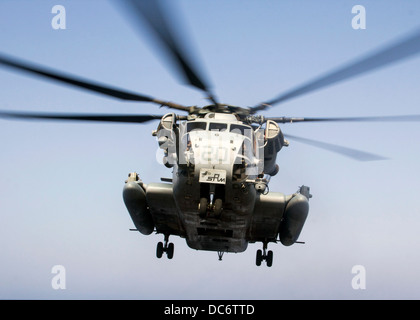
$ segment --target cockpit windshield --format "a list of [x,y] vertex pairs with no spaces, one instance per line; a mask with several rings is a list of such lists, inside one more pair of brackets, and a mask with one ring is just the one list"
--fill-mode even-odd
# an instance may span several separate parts
[[206,128],[207,122],[191,122],[187,123],[187,132],[190,132],[194,130],[206,130]]
[[[195,131],[199,130],[200,131],[204,130],[213,131],[227,131],[228,127],[228,123],[214,122],[210,122],[208,128],[207,127],[207,122],[195,121],[191,122],[187,122],[187,132]],[[251,138],[252,136],[253,131],[251,127],[239,124],[230,124],[229,128],[229,132],[237,134]]]
[[213,122],[209,124],[209,131],[223,131],[227,130],[227,124],[225,123],[220,123],[214,122],[213,124]]

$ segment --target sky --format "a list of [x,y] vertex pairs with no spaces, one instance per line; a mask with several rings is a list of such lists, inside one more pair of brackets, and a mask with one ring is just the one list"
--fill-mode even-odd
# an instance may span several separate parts
[[[136,171],[145,183],[159,182],[161,177],[171,177],[171,170],[157,163],[157,141],[151,134],[158,122],[140,125],[128,124],[23,122],[0,120],[0,299],[253,299],[257,300],[306,299],[420,299],[420,220],[419,187],[420,127],[416,122],[352,123],[298,123],[281,125],[282,132],[379,154],[388,160],[361,162],[293,141],[278,154],[277,162],[281,171],[270,181],[270,190],[291,195],[303,184],[311,187],[310,212],[299,240],[306,242],[288,247],[271,243],[268,248],[274,252],[273,267],[255,266],[255,252],[263,246],[259,243],[250,244],[244,253],[226,254],[220,262],[215,252],[190,250],[184,239],[170,237],[176,248],[173,260],[155,258],[156,245],[164,236],[154,234],[146,236],[128,230],[134,226],[121,198],[127,173]],[[216,95],[222,102],[244,107],[253,106],[409,34],[420,27],[420,1],[375,1],[181,0],[176,5],[187,33]],[[186,105],[207,105],[205,95],[184,83],[150,43],[145,32],[139,32],[116,1],[42,0],[3,0],[0,4],[0,51],[21,58],[86,78]],[[294,99],[261,113],[266,116],[330,117],[420,114],[420,55],[385,68]],[[145,103],[124,102],[0,69],[0,109],[60,112],[165,114],[168,110]],[[361,4],[366,10],[366,29],[352,29],[352,7]],[[51,25],[54,5],[62,5],[66,10],[66,29],[56,30]],[[65,271],[65,289],[53,289],[54,266],[63,266]],[[354,289],[354,266],[361,266],[365,272],[365,289]]]

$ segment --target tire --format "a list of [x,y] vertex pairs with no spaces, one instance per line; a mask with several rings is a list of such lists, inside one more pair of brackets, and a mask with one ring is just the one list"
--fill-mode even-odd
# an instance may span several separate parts
[[273,253],[271,250],[267,252],[266,263],[267,261],[267,266],[270,267],[272,266],[273,258]]
[[208,202],[207,198],[204,198],[204,197],[200,199],[200,201],[198,209],[200,218],[204,219],[207,215],[207,210]]
[[157,258],[161,259],[160,258],[162,257],[164,250],[162,241],[161,243],[160,241],[157,245],[156,254]]
[[216,217],[220,216],[222,209],[222,204],[223,204],[221,199],[216,199],[214,205],[214,213]]
[[172,259],[174,254],[174,245],[173,243],[169,243],[169,245],[168,245],[166,253],[167,253],[167,257],[168,259]]
[[260,250],[257,250],[256,257],[256,265],[259,266],[261,265],[262,259],[262,250],[258,249]]

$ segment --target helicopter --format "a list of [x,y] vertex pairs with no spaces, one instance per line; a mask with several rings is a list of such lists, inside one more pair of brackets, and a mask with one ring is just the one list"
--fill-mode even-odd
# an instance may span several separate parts
[[123,187],[123,199],[137,232],[147,236],[155,232],[164,236],[164,241],[157,244],[156,255],[159,259],[165,254],[171,260],[174,255],[174,245],[168,241],[171,235],[185,238],[188,246],[197,250],[217,251],[220,261],[225,252],[244,252],[249,243],[261,242],[263,247],[256,252],[256,266],[265,261],[268,267],[272,266],[273,254],[267,244],[280,242],[287,246],[300,243],[299,238],[309,212],[310,187],[301,185],[297,192],[289,195],[268,190],[270,179],[278,173],[277,155],[283,147],[289,147],[289,139],[303,142],[361,160],[378,160],[383,157],[361,151],[284,134],[279,124],[302,122],[379,121],[419,121],[418,115],[383,117],[323,118],[284,117],[265,117],[259,113],[288,100],[379,68],[412,56],[420,51],[420,32],[413,34],[371,54],[271,99],[251,107],[244,107],[220,103],[200,70],[192,62],[191,53],[182,46],[182,34],[177,34],[162,1],[126,1],[130,7],[130,12],[145,23],[171,57],[188,84],[203,92],[211,104],[201,107],[183,105],[105,85],[54,70],[4,54],[0,54],[0,63],[3,67],[46,78],[85,90],[128,101],[147,102],[179,111],[184,114],[169,113],[162,115],[138,114],[132,115],[35,113],[25,112],[1,111],[0,117],[8,119],[86,121],[134,123],[159,122],[156,130],[152,133],[164,155],[163,164],[172,170],[172,178],[156,183],[144,183],[136,172],[130,173]]

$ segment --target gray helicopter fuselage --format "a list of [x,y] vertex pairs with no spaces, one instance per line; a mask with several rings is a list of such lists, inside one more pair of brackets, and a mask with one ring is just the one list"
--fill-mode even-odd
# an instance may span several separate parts
[[[233,114],[210,114],[205,117],[182,123],[179,127],[179,138],[178,161],[174,164],[173,177],[173,191],[175,201],[185,228],[187,244],[193,249],[232,252],[242,252],[247,248],[246,233],[255,204],[257,193],[253,185],[248,183],[249,180],[255,180],[262,171],[258,157],[259,151],[254,131],[252,127],[237,120]],[[205,199],[203,203],[208,203],[208,208],[203,216],[198,214],[199,199]],[[220,213],[215,213],[212,207],[218,198],[222,202],[222,208]]]

